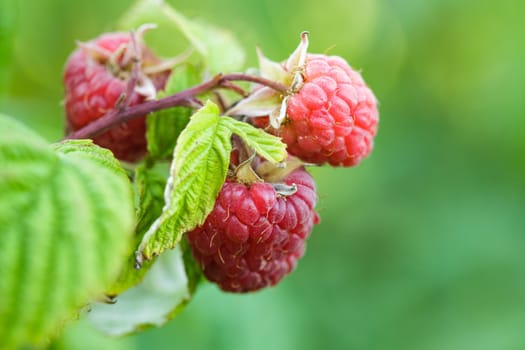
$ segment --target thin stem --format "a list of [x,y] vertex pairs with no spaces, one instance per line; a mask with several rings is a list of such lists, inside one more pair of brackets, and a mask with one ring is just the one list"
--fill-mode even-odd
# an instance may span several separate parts
[[[141,53],[137,50],[139,50],[139,46],[137,45],[136,34],[132,29],[130,32],[131,46],[132,53],[130,58],[132,65],[131,75],[128,81],[124,97],[122,100],[122,104],[120,106],[117,102],[116,109],[121,110],[128,108],[132,100],[133,93],[138,82],[140,71],[140,61]],[[129,50],[129,46],[128,48],[125,50]]]
[[217,103],[222,114],[226,109],[225,102],[221,94],[216,91],[213,91],[214,95],[217,100]]
[[280,83],[267,79],[258,76],[250,75],[242,73],[233,73],[231,74],[225,75],[221,81],[246,81],[255,83],[269,87],[281,93],[282,94],[286,94],[288,87]]
[[102,117],[84,127],[70,134],[65,138],[70,139],[75,139],[90,138],[98,135],[108,130],[114,126],[128,121],[134,118],[145,115],[149,113],[168,108],[177,106],[186,105],[195,96],[212,88],[217,85],[221,77],[219,74],[212,79],[194,87],[181,92],[158,100],[148,101],[128,108],[122,111],[112,110]]
[[116,125],[120,124],[155,111],[178,106],[185,106],[193,104],[195,96],[220,86],[226,82],[233,81],[249,81],[269,87],[285,95],[288,88],[284,85],[261,77],[238,73],[225,75],[219,74],[207,81],[188,89],[158,100],[148,101],[122,110],[114,109],[95,121],[80,129],[67,135],[65,139],[78,139],[91,138],[100,134],[110,129]]
[[243,89],[241,87],[230,81],[225,81],[221,83],[221,87],[228,89],[234,92],[243,97],[247,97],[249,94]]

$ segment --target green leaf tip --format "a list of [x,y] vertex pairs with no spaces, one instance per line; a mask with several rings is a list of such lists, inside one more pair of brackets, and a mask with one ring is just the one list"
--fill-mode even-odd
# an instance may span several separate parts
[[229,117],[223,117],[222,122],[235,134],[242,138],[248,146],[252,148],[262,157],[273,163],[278,163],[284,161],[287,155],[286,146],[279,137],[266,133],[263,129],[256,128],[249,124]]
[[222,123],[218,106],[209,101],[193,115],[185,129],[181,132],[174,150],[170,173],[164,195],[165,204],[161,215],[152,225],[144,236],[137,252],[137,264],[141,264],[143,259],[149,259],[167,249],[175,247],[184,233],[203,223],[206,217],[213,207],[216,198],[225,180],[228,167],[231,148],[231,131]]
[[[148,145],[148,153],[150,158],[157,159],[169,159],[172,155],[178,137],[187,124],[193,112],[192,108],[186,107],[174,107],[152,113],[147,116],[147,130],[146,134]],[[159,93],[159,98],[169,95],[177,93],[200,83],[200,74],[196,68],[188,63],[177,67],[173,70],[167,83],[165,90]]]

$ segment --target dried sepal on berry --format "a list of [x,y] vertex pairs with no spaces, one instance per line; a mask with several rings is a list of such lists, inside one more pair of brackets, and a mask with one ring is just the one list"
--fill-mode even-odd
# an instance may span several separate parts
[[349,64],[341,57],[307,53],[308,43],[308,34],[303,33],[298,47],[287,60],[281,63],[272,62],[259,52],[260,73],[263,77],[275,80],[289,88],[284,95],[267,87],[256,88],[251,96],[237,104],[229,113],[234,114],[241,114],[251,117],[253,124],[281,137],[287,145],[287,151],[305,162],[321,165],[327,163],[333,166],[355,166],[371,152],[378,122],[377,100],[358,72],[351,68]]
[[[79,42],[78,47],[67,60],[64,73],[65,99],[65,107],[67,122],[66,132],[79,130],[113,110],[120,110],[156,98],[158,91],[163,89],[174,65],[187,58],[187,54],[167,60],[161,60],[148,48],[143,40],[143,35],[154,25],[143,25],[137,31],[105,33],[94,39],[87,42]],[[110,149],[118,159],[134,162],[146,154],[145,115],[116,126],[94,138],[94,142],[103,147]]]
[[[193,256],[200,265],[205,276],[225,291],[240,293],[254,291],[277,284],[288,274],[294,270],[298,261],[304,254],[306,240],[315,224],[319,223],[319,218],[314,208],[317,200],[315,185],[312,177],[301,167],[297,168],[293,167],[290,171],[278,172],[285,177],[272,177],[277,182],[268,182],[264,177],[247,184],[244,180],[240,182],[234,177],[229,177],[220,192],[213,209],[202,225],[189,232],[186,236],[192,249]],[[253,160],[254,171],[267,162],[258,158]],[[253,161],[243,162],[239,165],[244,168]],[[271,164],[271,169],[277,169],[279,165]]]
[[263,54],[261,49],[257,49],[259,64],[259,73],[262,77],[279,83],[289,87],[285,95],[268,87],[259,87],[249,96],[241,101],[225,113],[229,115],[243,115],[251,117],[269,116],[272,127],[278,128],[284,120],[286,115],[288,97],[300,89],[303,82],[302,73],[306,59],[308,47],[308,31],[301,33],[301,40],[298,46],[286,61],[280,63],[272,61]]

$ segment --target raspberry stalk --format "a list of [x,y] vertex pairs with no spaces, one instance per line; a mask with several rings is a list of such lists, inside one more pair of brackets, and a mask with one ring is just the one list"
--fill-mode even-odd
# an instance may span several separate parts
[[172,95],[157,100],[147,101],[141,104],[122,109],[114,109],[103,116],[84,127],[67,135],[65,139],[81,139],[94,137],[110,129],[115,126],[152,112],[178,106],[182,106],[193,105],[193,100],[195,96],[215,88],[224,87],[228,88],[231,81],[244,81],[256,83],[270,88],[280,93],[286,93],[287,87],[282,84],[257,76],[240,73],[226,74],[228,75],[219,74],[207,81],[193,87]]

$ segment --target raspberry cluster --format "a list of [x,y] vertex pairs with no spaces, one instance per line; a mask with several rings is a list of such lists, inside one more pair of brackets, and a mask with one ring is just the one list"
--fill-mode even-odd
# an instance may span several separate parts
[[280,195],[270,183],[256,183],[249,185],[227,181],[223,186],[213,209],[202,226],[188,233],[187,238],[195,258],[199,262],[206,277],[220,286],[223,290],[233,292],[248,292],[275,285],[286,275],[293,271],[299,258],[303,256],[305,248],[305,240],[309,235],[314,224],[318,223],[319,219],[314,209],[317,199],[315,185],[311,176],[303,169],[297,169],[283,179],[284,184],[296,187],[296,192],[288,196]]
[[[230,173],[220,192],[212,210],[202,225],[187,233],[186,237],[194,257],[200,265],[205,276],[228,292],[248,292],[275,285],[293,270],[304,253],[306,240],[319,218],[315,210],[317,195],[314,181],[304,168],[305,163],[328,164],[335,166],[355,166],[371,152],[378,125],[377,100],[360,75],[341,57],[307,53],[308,39],[307,33],[302,33],[300,45],[285,62],[271,62],[260,53],[260,76],[232,74],[230,80],[243,80],[259,83],[249,96],[245,97],[243,89],[220,76],[181,92],[184,96],[180,105],[195,107],[203,104],[196,96],[218,87],[231,89],[244,97],[228,106],[228,99],[223,99],[219,93],[213,95],[226,114],[245,120],[278,136],[287,144],[287,150],[290,155],[287,165],[274,165],[261,159],[247,156],[252,150],[240,138],[231,140],[235,146],[230,161]],[[79,47],[68,59],[64,75],[67,127],[69,131],[79,130],[110,112],[134,106],[154,97],[157,90],[163,89],[171,71],[134,34],[117,32],[105,34]],[[111,150],[121,160],[133,162],[141,159],[146,153],[145,115],[116,126],[93,138],[96,143]]]

